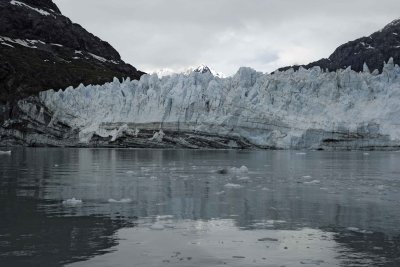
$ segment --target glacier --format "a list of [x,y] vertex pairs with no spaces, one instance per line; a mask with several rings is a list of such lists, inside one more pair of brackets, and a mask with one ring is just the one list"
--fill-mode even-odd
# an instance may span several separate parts
[[[350,68],[329,72],[318,67],[265,74],[243,67],[232,77],[220,78],[208,73],[193,72],[189,75],[179,74],[160,78],[155,74],[142,76],[140,80],[118,80],[102,85],[80,86],[76,88],[70,87],[64,90],[49,90],[40,93],[38,103],[27,100],[20,101],[19,106],[29,120],[39,121],[46,126],[40,132],[46,132],[48,128],[59,131],[69,131],[55,138],[47,135],[41,144],[77,146],[178,147],[191,148],[257,148],[288,149],[398,149],[400,145],[400,69],[391,58],[384,66],[382,73],[375,71],[371,72],[365,64],[363,72],[355,72]],[[3,135],[16,133],[3,126]],[[34,137],[30,136],[31,141],[41,135],[36,133]],[[28,138],[24,134],[19,134],[19,138]],[[67,134],[69,142],[62,140]]]

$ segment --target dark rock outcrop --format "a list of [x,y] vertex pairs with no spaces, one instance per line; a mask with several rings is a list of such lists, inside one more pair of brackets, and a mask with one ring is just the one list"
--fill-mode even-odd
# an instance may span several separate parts
[[[359,71],[363,71],[364,62],[366,63],[371,71],[377,70],[381,73],[384,62],[386,62],[392,57],[395,63],[400,63],[400,19],[398,19],[385,26],[382,30],[378,31],[367,37],[363,37],[353,41],[351,41],[338,47],[331,56],[306,65],[301,66],[307,69],[318,66],[325,70],[334,71],[340,69],[345,69],[350,66],[352,70]],[[280,68],[279,71],[284,71],[290,68],[297,70],[300,66],[290,66],[288,67]]]
[[[63,16],[55,4],[50,0],[0,0],[0,103],[11,103],[7,106],[12,107],[16,101],[44,90],[51,89],[65,88],[69,86],[76,86],[80,84],[100,84],[110,81],[115,77],[120,78],[130,77],[132,79],[139,79],[143,73],[122,61],[120,55],[111,45],[88,32],[78,24],[73,23],[67,17]],[[12,113],[11,109],[5,113]]]

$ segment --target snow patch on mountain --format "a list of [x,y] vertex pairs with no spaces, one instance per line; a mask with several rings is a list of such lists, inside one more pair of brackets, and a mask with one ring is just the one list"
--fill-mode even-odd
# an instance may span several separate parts
[[211,73],[214,77],[225,78],[226,76],[222,73],[218,72],[204,64],[202,64],[196,67],[191,67],[184,69],[179,70],[177,71],[169,68],[165,68],[157,71],[151,72],[149,73],[154,74],[156,74],[160,78],[173,75],[178,74],[190,75],[192,72],[205,73]]
[[[152,138],[162,142],[165,130],[183,131],[243,137],[255,145],[282,148],[317,148],[323,138],[333,139],[338,133],[354,138],[375,140],[384,137],[390,142],[400,143],[400,67],[391,60],[384,67],[382,73],[370,73],[366,64],[363,72],[355,72],[350,69],[326,72],[319,67],[314,67],[308,70],[301,68],[296,72],[292,69],[272,74],[264,74],[249,68],[241,68],[234,76],[222,79],[206,73],[192,72],[188,75],[178,74],[160,79],[155,75],[143,75],[139,81],[126,80],[121,82],[116,79],[112,82],[99,86],[81,86],[57,91],[51,90],[40,93],[40,99],[54,115],[52,121],[59,121],[79,131],[82,142],[89,142],[94,134],[105,137],[139,129],[143,127],[151,128],[159,132]],[[117,125],[112,130],[106,125]]]
[[218,72],[211,68],[206,65],[202,64],[200,66],[196,67],[192,67],[188,69],[188,70],[184,73],[188,75],[189,74],[192,72],[206,73],[210,73],[215,77],[223,78],[226,76],[222,73]]
[[55,16],[46,11],[42,9],[36,8],[22,2],[14,0],[13,0],[9,2],[11,3],[10,4],[18,6],[27,8],[37,12],[42,15],[47,16],[53,15],[51,16],[55,17]]

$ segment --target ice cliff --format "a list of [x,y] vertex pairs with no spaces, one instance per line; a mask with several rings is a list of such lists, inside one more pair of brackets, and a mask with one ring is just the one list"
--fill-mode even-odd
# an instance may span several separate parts
[[[52,90],[41,92],[39,98],[44,107],[51,115],[46,123],[48,127],[57,124],[69,127],[70,131],[77,132],[76,144],[87,145],[91,144],[146,147],[154,145],[172,147],[190,147],[194,148],[209,147],[227,148],[232,147],[252,147],[286,149],[395,149],[400,146],[400,67],[391,60],[384,65],[382,73],[375,71],[371,73],[365,64],[363,72],[355,72],[349,68],[329,73],[316,66],[308,70],[301,68],[296,72],[292,69],[272,74],[263,74],[249,68],[241,68],[234,76],[222,79],[211,74],[194,72],[189,75],[175,75],[159,78],[155,74],[142,76],[140,80],[115,81],[99,86],[82,86],[56,91]],[[20,108],[27,113],[32,113],[32,106],[26,101],[20,103]],[[40,112],[36,107],[31,117],[40,118]]]

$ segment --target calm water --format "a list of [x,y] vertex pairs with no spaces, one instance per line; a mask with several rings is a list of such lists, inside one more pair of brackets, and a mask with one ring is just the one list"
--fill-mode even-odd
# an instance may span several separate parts
[[[0,155],[0,266],[241,266],[400,266],[400,152],[313,152],[301,153],[293,151],[213,151],[157,150],[77,149],[29,149],[15,149],[11,155]],[[247,166],[248,172],[233,171],[229,168]],[[62,203],[71,198],[82,199],[82,203]],[[223,168],[229,171],[225,174],[216,173]]]

